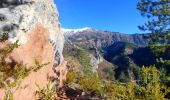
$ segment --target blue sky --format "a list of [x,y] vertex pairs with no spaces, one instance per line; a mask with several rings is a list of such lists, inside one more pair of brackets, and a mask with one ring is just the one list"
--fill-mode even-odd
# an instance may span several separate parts
[[129,34],[134,33],[143,33],[143,32],[139,30],[137,26],[140,25],[141,25],[147,20],[141,16],[139,12],[136,8],[136,5],[139,0],[55,0],[59,13],[60,17],[60,21],[63,28],[77,28],[90,27],[99,29],[104,30],[116,32],[127,33]]

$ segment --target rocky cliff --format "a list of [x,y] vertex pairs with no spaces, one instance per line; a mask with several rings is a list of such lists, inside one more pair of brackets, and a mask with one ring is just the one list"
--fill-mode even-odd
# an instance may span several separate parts
[[[59,16],[55,5],[53,0],[1,0],[0,5],[0,36],[3,36],[4,33],[8,33],[8,38],[5,42],[1,42],[0,45],[0,49],[3,49],[6,45],[14,43],[18,40],[19,47],[14,49],[7,57],[6,60],[8,63],[17,64],[23,64],[27,66],[29,69],[29,67],[34,65],[35,61],[41,64],[48,63],[49,61],[49,64],[36,72],[31,73],[30,75],[21,81],[19,88],[13,90],[12,89],[13,93],[14,100],[34,100],[35,98],[35,93],[37,89],[36,83],[37,84],[42,88],[48,83],[48,79],[50,76],[54,76],[53,68],[55,63],[55,65],[60,65],[63,61],[63,57],[62,52],[63,48],[64,40],[62,33],[60,31],[60,25],[58,17]],[[0,87],[0,100],[2,100],[5,95],[6,91]]]

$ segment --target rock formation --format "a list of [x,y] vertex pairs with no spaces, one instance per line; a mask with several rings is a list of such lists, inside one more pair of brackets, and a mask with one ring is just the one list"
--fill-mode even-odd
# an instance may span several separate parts
[[102,61],[103,63],[103,57],[102,57],[96,47],[95,50],[95,56],[91,54],[89,54],[90,62],[92,66],[93,73],[97,73],[98,66]]
[[[62,33],[60,31],[60,25],[58,17],[58,13],[55,5],[53,0],[1,0],[0,5],[0,37],[1,35],[2,37],[3,33],[8,33],[9,37],[7,41],[0,43],[0,49],[3,49],[7,44],[11,44],[17,41],[19,41],[19,47],[15,49],[10,53],[6,59],[9,63],[26,64],[28,68],[30,66],[35,65],[35,61],[37,61],[41,64],[47,63],[50,62],[46,67],[44,67],[36,72],[31,73],[29,76],[22,80],[19,88],[14,92],[13,97],[14,95],[14,100],[34,100],[35,98],[35,93],[37,89],[36,83],[37,84],[41,87],[41,88],[47,85],[48,77],[55,75],[54,74],[53,68],[54,62],[57,66],[58,65],[62,62],[63,62],[63,57],[62,52],[63,48],[64,40]],[[0,89],[0,100],[2,100],[5,94],[5,90],[1,88]]]
[[57,76],[57,78],[59,81],[59,87],[62,87],[64,82],[65,80],[66,82],[66,76],[68,72],[67,61],[63,61],[62,63],[58,65],[55,69],[55,72]]

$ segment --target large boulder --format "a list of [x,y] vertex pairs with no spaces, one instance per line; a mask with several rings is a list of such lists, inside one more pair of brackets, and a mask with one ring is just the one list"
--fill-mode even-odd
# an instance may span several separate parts
[[[36,72],[32,72],[29,76],[22,80],[20,86],[14,93],[14,100],[34,100],[35,98],[35,93],[38,87],[35,85],[38,84],[40,88],[45,87],[48,82],[48,77],[53,76],[54,74],[53,69],[56,69],[52,67],[55,63],[55,66],[61,64],[63,61],[63,55],[62,55],[64,40],[62,33],[60,31],[60,25],[58,17],[58,13],[55,5],[53,0],[1,0],[0,5],[0,35],[7,32],[9,34],[9,38],[7,41],[3,42],[0,43],[0,49],[3,49],[6,45],[14,43],[17,41],[20,46],[16,48],[9,54],[8,55],[6,59],[9,63],[26,64],[28,68],[36,63],[34,62],[37,61],[41,64],[42,64],[50,62],[49,63],[48,65],[42,68]],[[0,89],[0,100],[4,99],[4,94],[5,90],[1,88]]]

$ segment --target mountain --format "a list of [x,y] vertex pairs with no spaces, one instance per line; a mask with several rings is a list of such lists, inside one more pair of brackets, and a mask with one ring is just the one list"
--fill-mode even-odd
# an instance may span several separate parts
[[[89,55],[93,55],[96,59],[100,59],[98,57],[104,59],[97,63],[98,65],[97,69],[96,70],[100,76],[100,77],[113,80],[118,80],[122,82],[127,82],[131,80],[135,80],[138,76],[138,72],[139,68],[143,65],[149,65],[153,63],[154,61],[152,63],[152,56],[153,58],[151,51],[148,50],[147,44],[149,40],[143,39],[143,34],[127,34],[115,32],[104,31],[87,27],[86,28],[78,29],[61,29],[64,34],[66,40],[64,48],[64,55],[74,54],[72,52],[75,48],[80,48],[86,51]],[[147,53],[152,55],[147,57]],[[75,54],[73,58],[76,58]],[[91,66],[94,67],[96,66]]]
[[119,42],[119,41],[123,42],[127,42],[136,44],[142,46],[146,46],[148,41],[142,38],[143,35],[141,34],[127,34],[115,32],[104,31],[91,28],[87,27],[86,28],[78,29],[62,29],[62,32],[63,30],[65,36],[69,38],[69,40],[70,40],[75,43],[78,42],[86,42],[81,45],[85,47],[88,46],[86,45],[87,43],[90,48],[91,47],[94,45],[98,47],[102,47],[103,48],[111,45],[115,42]]

